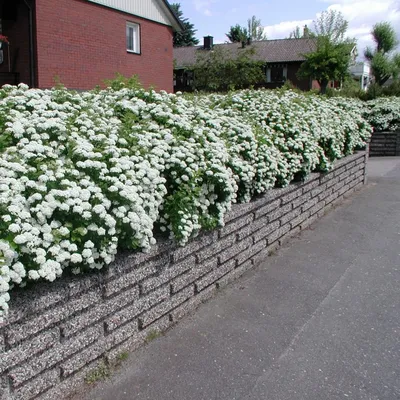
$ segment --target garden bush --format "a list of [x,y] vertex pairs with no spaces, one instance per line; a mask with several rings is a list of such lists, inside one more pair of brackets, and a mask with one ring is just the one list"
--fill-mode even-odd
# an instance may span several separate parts
[[334,160],[347,155],[364,146],[371,133],[371,127],[362,116],[362,105],[356,101],[307,96],[292,91],[278,92],[249,90],[222,95],[218,94],[188,97],[122,86],[82,93],[71,92],[63,89],[39,90],[22,86],[4,86],[0,93],[0,320],[7,314],[11,288],[39,280],[53,281],[64,273],[79,273],[104,267],[113,261],[118,249],[149,250],[158,237],[166,236],[183,245],[202,229],[211,229],[224,224],[224,216],[234,202],[245,202],[273,187],[286,185],[293,180],[303,179],[312,171],[329,171]]

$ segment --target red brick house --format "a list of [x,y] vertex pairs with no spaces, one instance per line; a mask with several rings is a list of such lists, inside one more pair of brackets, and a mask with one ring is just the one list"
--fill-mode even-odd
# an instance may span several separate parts
[[170,8],[166,0],[0,0],[0,34],[8,37],[10,45],[3,44],[0,53],[0,85],[7,83],[15,84],[22,82],[32,87],[47,88],[54,86],[56,78],[69,89],[90,89],[102,84],[105,79],[112,79],[117,72],[129,77],[136,74],[144,85],[169,91],[173,91],[173,30],[181,30],[181,25]]
[[[253,48],[255,51],[253,58],[258,61],[265,61],[265,80],[259,83],[258,87],[264,87],[272,89],[280,87],[288,80],[299,89],[306,91],[315,88],[319,88],[318,82],[307,79],[298,79],[297,73],[302,63],[305,59],[303,55],[316,50],[316,43],[315,39],[309,38],[302,39],[286,39],[257,41],[248,44],[244,48]],[[233,43],[217,44],[213,46],[212,37],[209,36],[204,38],[204,44],[200,46],[183,47],[174,49],[174,61],[175,65],[174,74],[174,91],[185,91],[190,90],[190,85],[193,78],[190,72],[190,66],[194,65],[199,54],[203,55],[210,51],[217,46],[222,47],[225,52],[235,58],[240,51],[243,51],[243,45],[239,43]]]

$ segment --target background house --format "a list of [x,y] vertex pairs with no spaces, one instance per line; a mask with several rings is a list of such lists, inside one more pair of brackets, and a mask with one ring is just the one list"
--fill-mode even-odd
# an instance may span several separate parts
[[356,63],[350,67],[350,73],[353,79],[359,82],[360,86],[360,89],[365,90],[367,90],[369,85],[370,85],[372,78],[371,74],[370,67],[367,63],[363,62],[359,62],[357,63]]
[[[255,52],[253,56],[254,60],[265,61],[265,80],[258,85],[264,87],[271,89],[281,87],[285,81],[289,80],[298,88],[304,91],[319,87],[317,82],[306,79],[298,79],[297,73],[302,63],[305,59],[304,54],[314,51],[316,47],[316,39],[308,38],[301,39],[287,39],[255,41],[245,46],[245,49],[252,48]],[[234,58],[244,49],[241,43],[229,43],[213,45],[213,38],[209,36],[204,38],[204,42],[202,46],[197,46],[174,48],[174,91],[189,91],[194,78],[190,71],[190,67],[195,64],[199,54],[203,55],[207,52],[212,51],[216,47],[221,47]]]
[[53,87],[56,78],[68,88],[79,89],[91,89],[105,80],[113,78],[117,72],[127,76],[138,75],[141,82],[146,86],[153,85],[156,89],[173,90],[173,30],[181,30],[181,25],[171,10],[166,0],[0,0],[0,33],[9,38],[10,47],[3,46],[3,61],[0,65],[0,84],[24,82],[33,87],[46,88]]

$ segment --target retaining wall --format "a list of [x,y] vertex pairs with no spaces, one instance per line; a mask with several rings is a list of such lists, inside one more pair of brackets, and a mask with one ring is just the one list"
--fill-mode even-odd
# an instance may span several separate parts
[[283,189],[274,189],[248,204],[236,205],[226,218],[226,225],[221,229],[202,234],[184,247],[177,247],[168,242],[158,244],[150,254],[136,253],[121,254],[110,268],[96,274],[77,277],[66,277],[51,284],[40,283],[31,288],[12,293],[9,319],[0,328],[0,400],[61,398],[83,382],[88,373],[103,363],[114,363],[122,351],[134,349],[156,333],[165,330],[216,292],[220,288],[237,278],[292,236],[297,234],[365,183],[367,152],[360,152],[337,162],[333,170],[327,174],[311,174],[306,182],[293,184]]
[[370,151],[369,155],[372,157],[375,156],[400,156],[400,132],[374,132],[372,135],[369,147]]

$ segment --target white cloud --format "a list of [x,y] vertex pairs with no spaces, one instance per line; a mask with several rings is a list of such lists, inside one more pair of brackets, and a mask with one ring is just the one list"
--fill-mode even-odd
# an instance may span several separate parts
[[213,2],[213,0],[194,0],[193,3],[194,6],[196,10],[197,11],[207,16],[212,16],[213,14],[211,10],[211,6]]
[[[372,28],[375,23],[385,21],[390,22],[397,32],[399,40],[400,38],[400,0],[322,0],[322,2],[327,4],[327,9],[337,10],[343,13],[344,17],[349,23],[348,36],[357,38],[358,50],[361,58],[366,46],[371,46],[373,43],[370,33]],[[270,26],[266,26],[264,30],[269,39],[282,38],[288,37],[290,33],[294,30],[296,26],[302,27],[307,24],[312,29],[313,25],[311,20],[286,21]],[[318,16],[309,16],[314,19]]]
[[276,39],[289,37],[290,34],[298,25],[302,30],[305,25],[311,26],[312,22],[312,19],[307,20],[284,21],[278,24],[268,26],[264,27],[264,32],[267,36],[268,39]]

